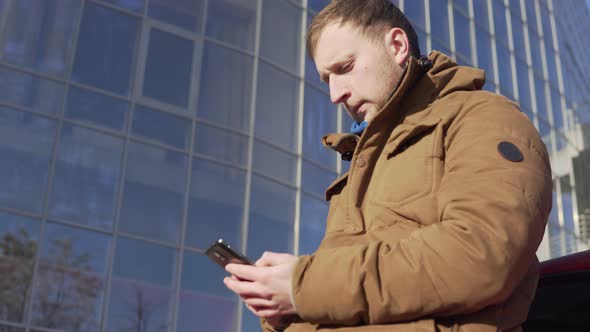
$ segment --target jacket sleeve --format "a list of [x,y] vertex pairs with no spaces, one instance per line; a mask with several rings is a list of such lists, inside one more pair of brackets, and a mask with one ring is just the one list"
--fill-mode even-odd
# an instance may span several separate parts
[[[438,223],[417,229],[408,238],[394,242],[381,241],[362,245],[319,250],[312,256],[300,257],[294,273],[293,286],[296,307],[300,316],[311,323],[344,325],[389,323],[411,320],[427,316],[447,316],[474,312],[489,305],[500,303],[508,298],[536,260],[536,251],[542,239],[552,201],[552,178],[547,151],[535,128],[512,103],[502,98],[493,97],[493,101],[479,103],[455,119],[447,130],[445,141],[445,168],[438,192]],[[520,150],[524,159],[518,162],[511,161],[499,154],[498,145],[502,142],[509,142]]]

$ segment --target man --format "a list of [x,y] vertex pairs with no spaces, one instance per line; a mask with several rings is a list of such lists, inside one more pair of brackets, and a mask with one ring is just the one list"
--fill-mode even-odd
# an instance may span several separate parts
[[520,331],[535,293],[538,276],[536,250],[542,238],[551,207],[552,187],[551,172],[546,149],[536,130],[514,103],[503,97],[481,90],[485,76],[481,70],[459,66],[446,56],[436,51],[421,59],[416,33],[401,12],[387,0],[334,0],[313,19],[307,38],[308,48],[320,76],[329,86],[332,102],[342,103],[356,123],[355,129],[360,134],[333,134],[324,136],[323,143],[351,161],[349,172],[331,185],[325,194],[330,205],[325,238],[314,255],[297,257],[287,254],[265,253],[255,266],[227,265],[227,271],[234,275],[224,280],[228,288],[240,295],[252,312],[261,317],[264,331]]

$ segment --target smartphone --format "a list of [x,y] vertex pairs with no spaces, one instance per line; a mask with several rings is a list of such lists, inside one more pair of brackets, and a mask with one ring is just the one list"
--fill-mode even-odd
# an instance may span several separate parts
[[209,247],[206,251],[206,255],[212,260],[223,268],[228,264],[231,263],[243,264],[252,265],[251,261],[248,258],[232,248],[226,243],[221,239],[220,239]]

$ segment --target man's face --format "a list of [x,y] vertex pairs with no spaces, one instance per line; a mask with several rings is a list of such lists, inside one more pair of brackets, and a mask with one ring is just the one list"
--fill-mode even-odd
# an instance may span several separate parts
[[342,103],[352,118],[358,122],[366,121],[370,122],[384,105],[390,96],[403,71],[399,63],[399,55],[396,59],[397,51],[391,39],[392,34],[384,29],[382,38],[373,38],[363,33],[361,29],[350,24],[331,23],[324,28],[320,35],[315,52],[315,59],[316,68],[320,76],[329,86],[331,101],[336,104]]

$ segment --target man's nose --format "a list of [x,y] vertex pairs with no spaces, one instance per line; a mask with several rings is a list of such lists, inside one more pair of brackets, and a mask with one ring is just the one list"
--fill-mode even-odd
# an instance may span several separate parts
[[335,77],[331,77],[329,82],[330,96],[332,103],[336,104],[340,103],[344,103],[350,96],[350,92],[342,81]]

